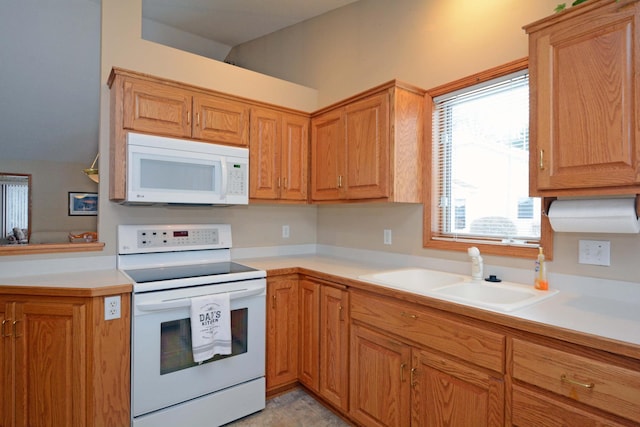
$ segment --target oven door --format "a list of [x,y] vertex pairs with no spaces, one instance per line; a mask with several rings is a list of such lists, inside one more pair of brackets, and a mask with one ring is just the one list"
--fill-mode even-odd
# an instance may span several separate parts
[[[132,342],[132,409],[135,417],[264,376],[265,368],[265,279],[246,280],[248,281],[209,285],[138,294],[133,295],[134,309]],[[194,363],[191,348],[190,319],[190,298],[221,292],[230,292],[232,340],[232,356],[217,356],[200,364]]]

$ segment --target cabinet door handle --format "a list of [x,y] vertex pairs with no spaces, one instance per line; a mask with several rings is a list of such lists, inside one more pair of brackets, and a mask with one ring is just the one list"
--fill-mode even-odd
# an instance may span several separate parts
[[340,305],[338,306],[339,314],[339,319],[340,321],[344,321],[344,313],[342,305]]
[[191,125],[191,113],[189,110],[187,113],[187,124],[190,125]]
[[200,124],[200,117],[199,113],[196,113],[196,124],[199,128]]
[[417,368],[412,368],[410,372],[410,383],[412,388],[416,388],[414,387],[418,384],[415,378],[417,372]]
[[569,378],[566,374],[562,374],[560,378],[561,382],[570,384],[574,385],[588,389],[593,389],[595,385],[594,383],[585,383],[574,380]]
[[272,308],[275,309],[276,307],[276,295],[273,295],[272,298]]
[[18,320],[14,320],[12,324],[13,328],[13,333],[15,338],[18,338],[22,336],[18,334],[17,325],[20,321]]
[[283,179],[283,188],[285,188],[286,190],[287,186],[287,179],[285,176]]
[[540,151],[539,162],[539,168],[540,170],[544,170],[544,150],[541,149]]
[[11,322],[11,320],[4,319],[2,322],[2,330],[1,332],[3,337],[10,337],[11,335],[11,333],[7,334],[6,333],[5,325]]
[[342,175],[339,175],[338,178],[338,188],[342,188]]
[[401,382],[405,382],[404,375],[404,370],[406,366],[406,363],[402,363],[400,366],[400,380]]
[[417,320],[418,316],[414,314],[409,314],[405,312],[401,312],[401,316],[404,317],[408,317],[415,320],[416,318]]

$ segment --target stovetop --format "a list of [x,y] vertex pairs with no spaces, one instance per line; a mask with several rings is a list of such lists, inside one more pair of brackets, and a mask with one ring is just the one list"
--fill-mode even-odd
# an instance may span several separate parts
[[199,277],[226,275],[232,275],[237,273],[260,272],[257,269],[233,262],[218,262],[214,263],[162,267],[146,268],[130,270],[123,270],[128,275],[137,283],[145,283],[179,279],[185,279]]

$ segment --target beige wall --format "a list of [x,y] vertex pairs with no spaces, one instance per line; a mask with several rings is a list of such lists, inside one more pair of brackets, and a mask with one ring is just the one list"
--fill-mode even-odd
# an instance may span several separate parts
[[[321,17],[238,47],[231,58],[238,64],[318,89],[320,105],[325,105],[394,78],[399,78],[427,89],[528,55],[527,38],[521,27],[551,14],[559,0],[524,1],[520,0],[362,0]],[[448,259],[467,260],[464,253],[427,250],[422,248],[422,205],[407,205],[373,206],[359,204],[346,206],[322,206],[318,208],[318,243]],[[633,281],[638,282],[637,266],[640,241],[639,235],[612,235],[559,233],[554,237],[555,259],[549,265],[549,271],[554,272]],[[578,264],[578,239],[611,240],[611,267],[590,266]],[[485,257],[486,263],[519,268],[532,268],[533,261],[501,257]],[[393,245],[383,245],[383,231],[386,227],[393,230]]]
[[97,192],[99,186],[85,176],[80,172],[89,165],[74,163],[62,162],[6,160],[0,158],[0,172],[11,173],[26,173],[32,175],[32,194],[31,225],[32,241],[54,241],[63,242],[68,241],[68,232],[95,231],[97,228],[97,216],[68,216],[68,192]]

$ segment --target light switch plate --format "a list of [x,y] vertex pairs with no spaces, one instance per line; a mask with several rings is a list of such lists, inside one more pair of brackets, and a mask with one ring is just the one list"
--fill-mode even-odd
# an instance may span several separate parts
[[579,264],[586,264],[606,266],[610,266],[610,241],[586,240],[579,240]]

